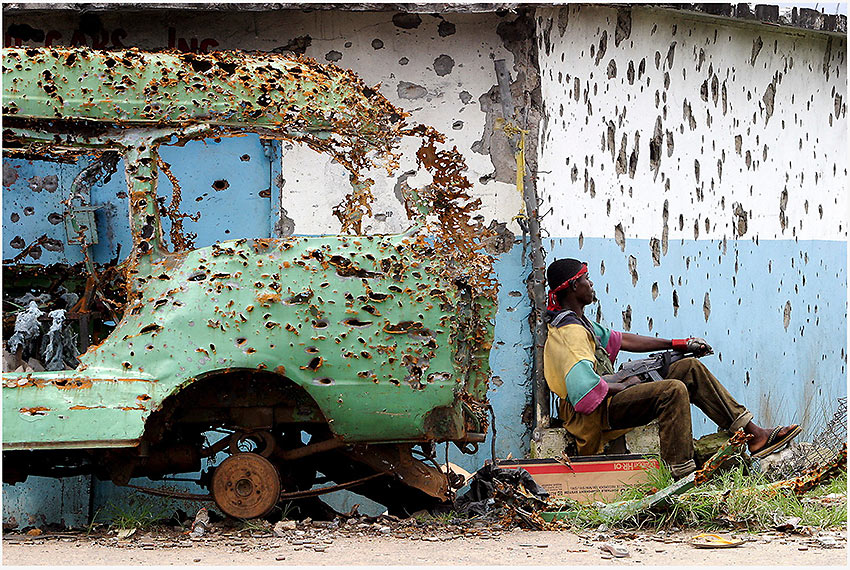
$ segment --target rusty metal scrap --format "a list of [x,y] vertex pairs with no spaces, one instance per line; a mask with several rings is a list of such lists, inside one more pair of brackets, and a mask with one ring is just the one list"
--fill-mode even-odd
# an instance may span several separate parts
[[[38,151],[48,155],[62,149],[79,150],[80,146],[124,148],[130,189],[135,258],[164,255],[155,191],[157,166],[161,164],[150,140],[133,140],[128,129],[141,125],[160,130],[155,140],[165,140],[175,135],[181,145],[191,138],[234,135],[252,129],[267,137],[295,141],[329,154],[350,172],[353,191],[337,209],[345,232],[360,233],[360,219],[371,212],[371,180],[361,174],[366,168],[381,167],[392,173],[398,166],[397,147],[402,136],[418,136],[424,140],[416,158],[433,176],[434,183],[419,191],[419,204],[433,204],[428,210],[436,214],[436,224],[427,228],[434,237],[433,256],[440,260],[445,278],[472,286],[474,297],[494,305],[497,291],[490,257],[482,251],[484,238],[492,233],[472,217],[480,202],[465,194],[471,185],[462,173],[467,168],[457,149],[438,151],[435,144],[445,138],[430,126],[406,126],[407,114],[364,83],[355,73],[329,64],[320,65],[310,58],[235,52],[218,52],[204,55],[164,52],[153,54],[133,49],[109,52],[77,48],[12,48],[4,50],[4,74],[7,83],[3,111],[8,127],[4,132],[7,154]],[[188,244],[180,237],[178,199],[171,207],[175,248]],[[487,338],[489,314],[470,324],[479,341]],[[34,120],[61,117],[62,121],[34,124]],[[24,97],[29,90],[43,93],[46,97]],[[138,275],[135,267],[128,267],[130,277]]]
[[[127,262],[102,272],[87,254],[86,290],[73,310],[79,315],[99,304],[105,312],[124,311],[111,336],[85,353],[77,370],[4,376],[4,443],[6,450],[120,448],[98,455],[109,478],[124,484],[133,476],[166,473],[173,459],[187,472],[211,449],[171,449],[164,443],[170,430],[198,430],[222,426],[237,430],[228,464],[213,471],[212,487],[218,503],[237,504],[232,513],[259,517],[282,496],[274,487],[278,466],[269,460],[319,460],[331,452],[399,480],[433,498],[445,499],[452,493],[446,476],[409,455],[414,443],[445,441],[479,443],[487,429],[488,352],[492,341],[497,285],[487,245],[492,235],[476,214],[481,202],[470,197],[465,162],[456,148],[439,150],[446,138],[431,127],[406,124],[407,115],[349,71],[301,57],[224,52],[205,55],[56,48],[4,49],[4,142],[8,156],[62,157],[85,150],[104,158],[118,150],[124,159],[133,247]],[[235,240],[197,249],[182,231],[183,214],[179,182],[159,154],[159,147],[209,137],[239,136],[251,132],[265,139],[291,140],[328,155],[348,170],[352,191],[335,210],[345,235],[304,238]],[[412,136],[423,140],[416,160],[434,179],[427,187],[404,192],[414,228],[398,236],[359,236],[363,217],[371,214],[373,180],[364,173],[379,166],[391,174],[398,169],[400,140]],[[268,429],[301,422],[313,438],[308,446],[289,448]],[[126,284],[126,301],[119,305],[106,298],[104,289],[119,272]],[[160,170],[174,189],[169,207],[156,195]],[[245,479],[263,500],[239,510],[248,497],[236,488]],[[239,438],[255,438],[263,452],[239,454]],[[171,252],[165,245],[161,215],[171,217]],[[362,454],[358,445],[339,450],[340,444],[383,443]],[[134,448],[160,446],[157,455],[138,454]],[[98,172],[94,165],[80,181],[91,180]],[[79,232],[86,255],[91,240]],[[371,481],[370,475],[337,488]],[[259,476],[239,478],[245,468]]]
[[178,180],[172,172],[168,163],[158,157],[157,163],[160,169],[166,176],[172,184],[172,198],[168,207],[162,207],[161,213],[167,216],[171,221],[171,226],[170,235],[172,247],[175,252],[188,250],[196,248],[194,240],[198,235],[194,233],[183,234],[183,219],[188,218],[196,223],[200,218],[200,211],[194,214],[180,212],[180,207],[182,195],[182,190]]
[[810,442],[794,442],[784,450],[760,460],[759,465],[762,472],[771,480],[790,479],[805,471],[829,463],[834,459],[847,439],[847,397],[837,399],[836,411],[820,432],[813,437]]
[[744,452],[747,442],[754,437],[749,434],[744,433],[743,429],[739,429],[730,438],[727,444],[721,448],[711,457],[706,461],[702,468],[697,471],[694,475],[694,485],[697,486],[704,484],[721,467],[730,459],[735,456],[739,456]]
[[802,495],[815,487],[828,481],[846,470],[847,460],[847,443],[845,442],[838,453],[829,461],[821,465],[808,470],[798,477],[773,483],[766,487],[773,490],[790,490],[797,495]]
[[[317,151],[328,153],[349,171],[356,186],[366,192],[356,206],[348,208],[343,230],[359,229],[355,223],[369,207],[368,179],[360,180],[360,171],[379,165],[391,171],[397,166],[396,147],[406,113],[395,107],[351,71],[303,57],[225,52],[201,55],[172,52],[148,53],[133,49],[109,52],[77,48],[11,48],[4,50],[5,93],[3,110],[6,126],[4,141],[7,155],[40,153],[49,156],[65,150],[79,151],[80,147],[123,148],[136,144],[129,129],[140,125],[159,130],[163,141],[174,135],[181,145],[191,138],[235,135],[251,129],[265,137],[297,141]],[[155,183],[156,155],[136,157],[142,164],[126,164],[132,186]],[[134,229],[134,237],[145,237],[138,244],[142,254],[161,251],[157,226],[150,221]],[[153,215],[154,196],[136,196],[131,203],[138,212]],[[35,123],[38,119],[59,118],[63,121]],[[26,97],[27,92],[43,93],[41,97]]]
[[344,454],[360,462],[364,463],[380,473],[392,474],[408,485],[416,488],[433,497],[443,500],[447,499],[450,493],[448,481],[446,475],[437,469],[413,458],[409,452],[409,446],[399,445],[392,445],[370,446],[359,445],[343,450]]

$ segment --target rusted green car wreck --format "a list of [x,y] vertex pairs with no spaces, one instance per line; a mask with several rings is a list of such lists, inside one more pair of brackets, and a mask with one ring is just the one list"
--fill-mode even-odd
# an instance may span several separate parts
[[[303,58],[227,52],[205,55],[41,48],[3,49],[3,154],[49,160],[95,154],[102,161],[124,158],[134,249],[119,267],[127,286],[121,319],[106,339],[81,355],[76,370],[3,374],[3,428],[4,480],[15,483],[31,475],[59,476],[88,472],[123,485],[132,477],[200,471],[203,460],[223,451],[231,454],[200,477],[223,512],[245,518],[266,515],[280,499],[308,494],[318,470],[340,486],[358,482],[357,491],[398,510],[449,497],[450,485],[444,474],[411,454],[433,461],[435,442],[453,442],[466,452],[474,449],[487,433],[488,360],[496,291],[490,257],[482,250],[485,231],[471,216],[478,204],[468,197],[463,160],[455,150],[437,150],[442,135],[425,126],[407,124],[406,115],[349,71]],[[174,252],[165,250],[157,198],[159,145],[180,145],[191,139],[237,136],[251,132],[270,139],[295,141],[332,156],[350,172],[351,191],[336,211],[345,235],[238,240]],[[361,218],[369,212],[372,181],[363,172],[378,165],[391,173],[397,165],[396,149],[403,136],[422,140],[416,161],[434,177],[426,188],[406,189],[405,200],[413,228],[401,235],[360,235]],[[209,445],[203,434],[220,429],[229,435]]]

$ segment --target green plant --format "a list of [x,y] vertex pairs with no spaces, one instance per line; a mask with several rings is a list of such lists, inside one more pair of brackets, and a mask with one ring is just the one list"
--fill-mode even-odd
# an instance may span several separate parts
[[[106,523],[111,528],[133,528],[144,529],[152,527],[160,521],[168,517],[169,513],[168,508],[155,498],[139,493],[135,493],[128,496],[120,504],[116,500],[110,501],[96,513],[92,520],[92,526],[97,522]],[[101,520],[97,520],[100,515]]]
[[[793,518],[800,518],[798,525],[822,528],[846,527],[847,515],[846,493],[847,485],[846,472],[799,497],[789,490],[776,490],[763,475],[751,471],[743,464],[717,475],[703,485],[678,496],[668,506],[640,512],[636,515],[621,519],[608,518],[602,515],[597,504],[581,504],[565,499],[550,501],[549,509],[569,512],[563,524],[577,530],[596,527],[602,524],[636,528],[696,527],[702,530],[719,530],[731,528],[754,531],[770,529]],[[663,464],[660,468],[649,470],[647,483],[626,489],[612,502],[638,499],[670,485],[673,481],[668,469]],[[823,495],[845,496],[844,500],[818,501]]]
[[93,531],[95,526],[101,523],[96,522],[99,515],[103,509],[103,506],[95,512],[86,528],[86,535],[90,535]]
[[416,521],[423,524],[434,525],[448,525],[453,523],[460,519],[465,520],[469,518],[467,514],[455,511],[442,512],[434,514],[422,514],[415,517]]
[[267,521],[263,519],[239,519],[241,531],[258,532],[269,532],[271,529],[271,524]]
[[293,501],[288,501],[283,504],[279,504],[274,508],[281,511],[280,520],[284,520],[292,518],[290,516],[297,508]]

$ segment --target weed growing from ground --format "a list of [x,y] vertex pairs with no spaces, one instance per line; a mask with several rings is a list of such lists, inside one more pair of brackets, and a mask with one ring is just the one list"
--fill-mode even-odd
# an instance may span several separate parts
[[93,523],[99,518],[98,522],[106,523],[112,529],[120,528],[127,529],[136,528],[141,530],[153,527],[164,519],[169,518],[170,512],[168,508],[155,498],[139,493],[135,493],[120,501],[122,502],[111,501],[99,510],[93,518]]
[[264,533],[271,532],[272,524],[264,519],[259,518],[257,519],[239,519],[239,531],[247,531],[250,533],[259,532]]

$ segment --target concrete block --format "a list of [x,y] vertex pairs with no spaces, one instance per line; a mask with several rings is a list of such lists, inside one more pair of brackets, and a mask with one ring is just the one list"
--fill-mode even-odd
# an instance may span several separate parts
[[635,454],[660,454],[660,441],[657,420],[646,425],[635,428],[625,435],[626,442],[626,446],[629,452]]
[[549,428],[541,430],[541,436],[539,441],[532,440],[531,444],[530,455],[531,459],[548,458],[557,458],[561,457],[567,445],[567,438],[570,437],[565,428]]

